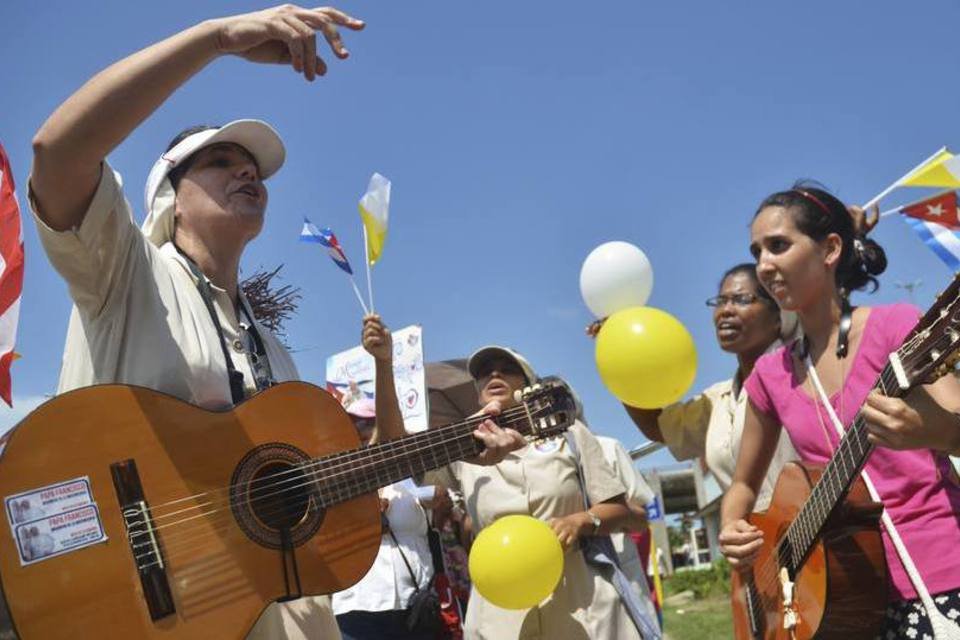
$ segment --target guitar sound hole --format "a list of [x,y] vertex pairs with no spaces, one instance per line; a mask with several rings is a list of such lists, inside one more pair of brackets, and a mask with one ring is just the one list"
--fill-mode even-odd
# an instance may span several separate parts
[[279,550],[283,543],[281,532],[288,531],[290,544],[297,547],[310,539],[320,528],[324,515],[316,486],[308,472],[310,457],[300,449],[284,443],[270,443],[259,446],[248,452],[237,466],[231,480],[231,507],[236,522],[246,536],[259,545]]
[[305,519],[311,502],[311,495],[308,489],[309,482],[299,470],[290,465],[278,464],[269,464],[261,469],[253,478],[249,495],[250,507],[257,519],[268,528],[276,530],[291,530]]

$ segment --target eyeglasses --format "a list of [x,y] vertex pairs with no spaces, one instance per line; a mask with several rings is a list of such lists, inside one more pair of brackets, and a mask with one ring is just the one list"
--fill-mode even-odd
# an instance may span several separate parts
[[729,303],[739,307],[746,307],[756,302],[760,299],[756,294],[744,293],[745,294],[725,295],[718,295],[706,300],[706,306],[717,308],[722,307]]

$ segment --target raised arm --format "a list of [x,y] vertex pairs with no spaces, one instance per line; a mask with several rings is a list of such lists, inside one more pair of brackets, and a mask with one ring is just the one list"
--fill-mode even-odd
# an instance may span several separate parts
[[290,4],[257,12],[205,21],[136,53],[112,65],[89,80],[54,112],[35,135],[31,188],[42,220],[53,229],[62,231],[79,226],[96,188],[103,159],[180,86],[220,55],[235,54],[255,62],[290,64],[309,81],[324,73],[327,65],[316,55],[315,33],[321,32],[339,58],[348,56],[337,31],[338,26],[356,30],[363,28],[362,22],[332,8],[306,10]]
[[375,385],[376,425],[370,444],[395,439],[406,435],[404,424],[396,392],[393,369],[393,344],[390,332],[377,314],[368,314],[364,319],[362,338],[363,347],[375,358]]

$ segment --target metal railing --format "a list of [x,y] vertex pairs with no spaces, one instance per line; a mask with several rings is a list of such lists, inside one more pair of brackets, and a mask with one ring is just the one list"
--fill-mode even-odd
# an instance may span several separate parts
[[631,449],[629,452],[631,459],[636,460],[651,454],[665,447],[665,443],[654,441],[649,441]]

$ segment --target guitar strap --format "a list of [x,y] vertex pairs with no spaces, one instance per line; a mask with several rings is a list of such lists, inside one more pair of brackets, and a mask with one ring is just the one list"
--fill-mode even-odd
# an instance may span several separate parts
[[[935,640],[960,640],[960,627],[945,617],[937,608],[920,574],[894,524],[887,510],[883,509],[881,517],[884,526],[897,551],[900,560],[918,594],[930,620]],[[838,435],[842,439],[845,434],[843,425],[833,408],[808,353],[804,358],[808,373]],[[865,468],[860,473],[873,500],[882,503],[881,499]]]
[[[609,535],[593,535],[582,540],[582,551],[586,562],[601,571],[602,575],[608,578],[616,591],[630,618],[643,640],[661,640],[662,634],[658,623],[651,618],[638,594],[621,568],[615,548]],[[563,435],[577,465],[577,475],[584,501],[585,507],[588,511],[591,505],[586,487],[580,454],[573,434],[568,431]]]
[[[228,374],[228,379],[233,405],[240,404],[246,397],[243,373],[236,370],[225,339],[224,332],[213,302],[213,297],[208,280],[193,260],[175,245],[178,252],[184,259],[197,282],[197,289],[204,302],[218,335]],[[254,382],[258,392],[274,384],[272,373],[263,343],[251,313],[241,296],[240,307],[249,323],[240,322],[241,332],[248,332],[254,343],[254,353],[244,350],[255,378]]]

